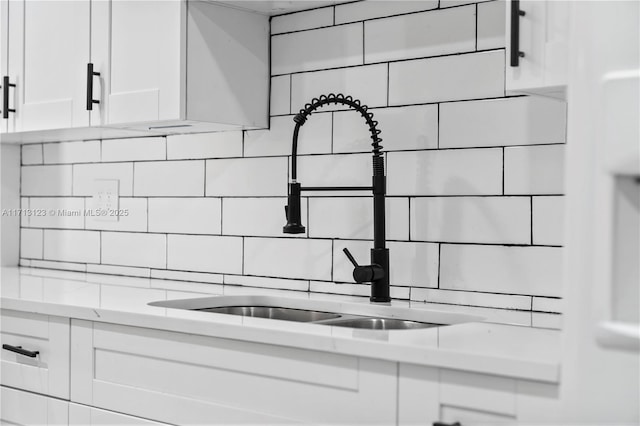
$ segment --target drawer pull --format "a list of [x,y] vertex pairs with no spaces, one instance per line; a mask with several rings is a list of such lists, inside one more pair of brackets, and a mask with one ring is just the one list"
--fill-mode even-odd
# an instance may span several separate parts
[[93,110],[93,104],[98,104],[101,102],[98,100],[93,100],[93,80],[94,76],[100,76],[100,72],[94,72],[94,63],[87,63],[87,87],[86,110],[90,111]]
[[3,344],[2,347],[3,349],[23,355],[28,357],[35,358],[39,353],[39,351],[31,351],[24,349],[20,346],[14,346],[6,344]]
[[462,426],[461,423],[457,422],[453,423],[447,423],[436,421],[437,422],[433,422],[433,426]]

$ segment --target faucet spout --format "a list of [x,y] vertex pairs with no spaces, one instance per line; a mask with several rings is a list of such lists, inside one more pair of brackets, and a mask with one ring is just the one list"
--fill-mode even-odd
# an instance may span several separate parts
[[[378,303],[386,303],[390,301],[389,278],[389,252],[386,246],[385,213],[386,181],[384,170],[384,160],[379,129],[377,128],[378,122],[373,119],[373,113],[368,112],[368,107],[350,96],[345,96],[341,94],[329,94],[315,98],[309,103],[294,117],[295,125],[293,135],[291,165],[291,180],[288,193],[288,206],[285,207],[287,222],[283,229],[284,233],[294,234],[305,232],[305,227],[301,224],[300,205],[301,191],[338,191],[371,190],[373,195],[374,237],[374,243],[371,252],[371,265],[361,266],[356,263],[351,255],[350,259],[354,264],[354,281],[359,282],[371,282],[371,294],[370,301]],[[371,134],[373,163],[372,183],[371,187],[302,187],[297,180],[297,150],[299,130],[309,116],[319,108],[329,104],[345,105],[359,112],[365,120]]]

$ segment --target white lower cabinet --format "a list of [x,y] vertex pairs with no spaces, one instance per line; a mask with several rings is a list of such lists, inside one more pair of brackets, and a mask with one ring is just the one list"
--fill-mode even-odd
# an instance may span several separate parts
[[161,426],[166,424],[122,414],[73,403],[69,403],[69,418],[68,425],[71,426],[119,425],[140,426]]
[[31,425],[68,425],[68,409],[69,403],[66,401],[2,386],[0,389],[0,424]]
[[396,424],[397,363],[279,346],[86,321],[73,320],[71,328],[72,340],[71,401],[157,421],[178,424],[293,424],[310,423],[333,424]]

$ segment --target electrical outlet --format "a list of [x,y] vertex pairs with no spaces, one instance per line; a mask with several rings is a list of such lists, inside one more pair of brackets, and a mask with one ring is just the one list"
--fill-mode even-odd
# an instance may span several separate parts
[[93,204],[93,213],[96,217],[96,220],[112,222],[117,222],[119,218],[118,212],[119,208],[119,180],[101,179],[94,179]]

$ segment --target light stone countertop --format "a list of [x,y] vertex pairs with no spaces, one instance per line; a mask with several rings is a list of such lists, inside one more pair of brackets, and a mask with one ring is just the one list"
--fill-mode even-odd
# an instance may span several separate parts
[[482,321],[418,330],[376,331],[219,314],[149,306],[149,302],[212,296],[262,295],[282,298],[315,300],[340,306],[361,309],[369,303],[367,298],[225,285],[164,280],[16,267],[2,269],[0,308],[6,309],[185,333],[279,345],[489,374],[555,383],[560,379],[561,332],[557,330],[559,315],[403,301],[392,301],[392,307],[451,313],[459,313],[483,317]]

